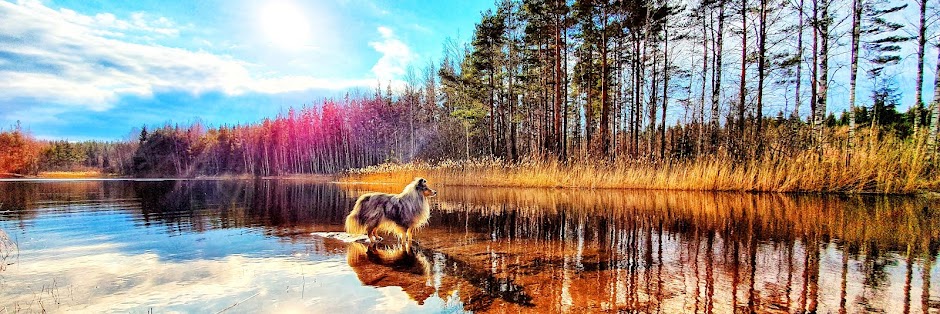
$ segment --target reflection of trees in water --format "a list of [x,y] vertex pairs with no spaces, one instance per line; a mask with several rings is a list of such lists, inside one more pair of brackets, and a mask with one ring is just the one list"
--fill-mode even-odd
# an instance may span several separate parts
[[[683,300],[684,311],[708,311],[796,309],[811,311],[856,311],[860,305],[878,309],[913,308],[911,297],[900,299],[887,293],[884,287],[904,285],[905,296],[913,289],[922,288],[922,307],[929,306],[929,272],[921,272],[927,285],[911,285],[912,269],[932,265],[938,238],[936,205],[918,198],[841,196],[793,196],[774,194],[733,194],[676,192],[484,189],[443,189],[438,211],[432,215],[431,230],[422,242],[483,268],[494,265],[503,276],[530,276],[534,278],[515,280],[528,289],[538,287],[536,303],[565,304],[591,304],[624,310],[648,311],[670,307],[664,299],[686,294],[695,300]],[[889,270],[901,267],[897,255],[904,257],[909,247],[910,255],[932,256],[928,259],[912,259],[905,278]],[[545,292],[538,282],[559,279],[563,281]],[[457,246],[435,237],[450,237],[452,242],[455,234],[461,237]],[[854,297],[865,297],[864,304],[843,302]],[[584,276],[596,276],[599,280],[577,283]],[[824,266],[823,260],[835,260],[837,267]],[[864,286],[862,296],[853,287]],[[820,287],[831,281],[837,286]],[[840,301],[826,304],[823,299]],[[577,289],[565,287],[581,284]],[[685,288],[674,287],[680,282]]]
[[897,261],[887,259],[881,254],[883,254],[877,246],[870,246],[864,257],[861,270],[864,275],[864,285],[873,289],[878,290],[890,280],[885,270],[889,266],[897,266]]
[[5,182],[0,184],[3,193],[0,193],[0,219],[7,220],[24,220],[34,218],[36,213],[28,209],[36,204],[38,196],[38,186],[34,184],[26,184]]
[[344,192],[335,185],[325,184],[270,180],[186,181],[134,182],[134,190],[141,203],[141,213],[145,222],[157,221],[178,228],[190,228],[197,231],[210,228],[251,227],[259,226],[274,227],[270,231],[276,233],[293,233],[292,228],[297,227],[326,226],[340,226],[353,201],[347,198]]
[[327,226],[339,226],[353,203],[337,185],[307,182],[269,180],[176,180],[170,181],[82,181],[60,182],[0,182],[0,219],[25,221],[35,218],[43,210],[71,211],[82,207],[75,205],[93,205],[99,208],[110,208],[140,213],[141,224],[147,225],[155,223],[165,225],[171,232],[198,231],[216,228],[268,226],[271,232],[290,232],[288,227]]
[[91,203],[107,203],[120,202],[129,197],[129,186],[121,182],[103,181],[73,181],[69,182],[0,182],[0,220],[17,220],[21,221],[34,219],[41,210],[53,209],[62,210],[62,204],[67,203],[75,205],[85,205]]
[[454,189],[444,194],[438,211],[432,217],[434,225],[452,229],[467,228],[499,238],[533,238],[559,240],[569,237],[572,225],[583,224],[598,232],[585,234],[585,239],[604,245],[612,239],[610,232],[616,230],[662,228],[670,233],[683,234],[698,233],[702,235],[713,232],[722,239],[726,249],[754,242],[784,242],[818,240],[821,244],[838,238],[841,245],[849,245],[851,255],[857,255],[860,247],[878,248],[865,253],[879,254],[883,251],[903,252],[911,242],[919,252],[925,245],[940,240],[940,229],[932,227],[940,224],[940,207],[926,199],[901,197],[825,196],[794,196],[778,194],[702,193],[697,192],[529,190],[517,189]]

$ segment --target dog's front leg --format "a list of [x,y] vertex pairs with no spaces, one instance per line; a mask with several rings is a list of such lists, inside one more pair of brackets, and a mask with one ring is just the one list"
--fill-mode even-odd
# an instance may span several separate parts
[[370,242],[371,243],[373,244],[377,242],[377,240],[376,229],[371,229],[369,230],[368,231],[368,238]]

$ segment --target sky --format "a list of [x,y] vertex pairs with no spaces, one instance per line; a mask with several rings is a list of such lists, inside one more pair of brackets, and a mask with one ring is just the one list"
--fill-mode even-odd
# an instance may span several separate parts
[[324,1],[281,0],[260,1],[236,0],[181,1],[21,0],[0,0],[0,103],[0,129],[8,129],[18,122],[39,139],[96,140],[118,140],[130,137],[134,128],[172,123],[188,124],[197,121],[210,125],[250,123],[274,116],[290,107],[309,106],[326,97],[339,97],[351,90],[372,90],[379,84],[398,83],[410,67],[419,73],[430,62],[438,63],[446,40],[465,41],[484,10],[493,7],[493,0],[430,1],[410,0],[346,0]]
[[[24,128],[39,139],[92,140],[118,140],[135,137],[140,126],[159,126],[169,122],[185,125],[198,121],[210,126],[253,123],[283,112],[288,108],[314,105],[324,98],[341,97],[348,91],[370,91],[380,84],[399,85],[409,67],[419,73],[429,62],[439,63],[444,43],[449,39],[459,43],[468,40],[483,11],[494,6],[494,0],[427,1],[415,0],[295,0],[115,1],[91,0],[0,0],[0,130],[10,129],[19,121]],[[844,21],[833,27],[841,36],[833,40],[830,70],[829,112],[840,112],[848,107],[848,22]],[[889,71],[899,91],[902,112],[913,103],[916,70],[913,44],[902,47],[903,62]],[[778,89],[766,93],[767,115],[793,110],[791,92]],[[926,51],[924,102],[932,100],[937,51],[933,46]],[[729,82],[734,82],[737,65],[736,36],[730,36],[726,43]],[[865,65],[860,69],[858,98],[861,103],[869,102],[872,84],[864,77]],[[916,9],[912,5],[892,18],[910,28],[916,21]],[[679,106],[670,106],[669,122],[684,117]],[[725,103],[736,93],[724,90]],[[806,117],[810,111],[805,101],[801,111]],[[775,45],[791,45],[793,40],[783,40]]]

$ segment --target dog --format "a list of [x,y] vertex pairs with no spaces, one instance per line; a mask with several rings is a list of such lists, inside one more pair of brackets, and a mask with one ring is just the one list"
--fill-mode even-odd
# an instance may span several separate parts
[[345,223],[345,229],[347,233],[356,234],[367,234],[370,243],[377,243],[377,231],[389,231],[397,234],[400,241],[407,245],[411,243],[414,231],[426,224],[430,215],[430,203],[429,199],[437,195],[436,191],[428,187],[426,179],[416,177],[411,183],[407,185],[401,193],[396,195],[385,193],[370,193],[360,196],[357,200],[353,209],[347,217]]

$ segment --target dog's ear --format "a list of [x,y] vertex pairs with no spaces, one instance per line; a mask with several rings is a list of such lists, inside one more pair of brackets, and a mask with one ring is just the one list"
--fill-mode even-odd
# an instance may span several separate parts
[[422,185],[426,184],[428,182],[423,178],[418,178],[418,183]]

